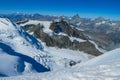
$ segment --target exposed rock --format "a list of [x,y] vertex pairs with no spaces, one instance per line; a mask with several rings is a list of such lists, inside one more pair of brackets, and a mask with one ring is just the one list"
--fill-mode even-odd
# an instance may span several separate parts
[[78,23],[82,20],[81,19],[79,15],[77,14],[73,16],[69,21],[69,22],[73,24]]
[[56,33],[62,32],[67,34],[67,35],[79,38],[86,40],[86,38],[81,31],[77,30],[76,28],[72,27],[66,22],[63,20],[60,21],[62,22],[53,22],[50,27],[50,29],[54,31]]
[[[29,30],[34,32],[34,34],[37,38],[46,43],[47,46],[51,46],[51,47],[58,47],[58,48],[68,48],[68,49],[72,49],[72,50],[79,50],[92,55],[97,56],[101,54],[103,54],[96,49],[95,46],[91,43],[87,39],[86,42],[79,42],[80,41],[74,40],[73,42],[69,38],[68,36],[64,36],[64,35],[57,35],[57,34],[54,34],[53,36],[50,36],[46,33],[43,30],[44,27],[41,25],[39,24],[33,27]],[[64,25],[60,23],[59,24],[61,24],[59,27],[62,28],[62,31],[66,32],[68,34],[69,33],[69,35],[71,35],[71,36],[77,36],[77,37],[81,37],[82,39],[86,39],[85,36],[82,34],[82,32],[75,31],[76,29],[74,29],[72,30],[72,28],[69,29],[67,25],[67,28],[66,28],[63,30],[63,27],[61,27],[61,25],[63,26],[66,27],[65,25],[67,24],[64,24]],[[52,27],[51,28],[56,28],[56,27],[54,27],[53,25],[55,25],[55,23],[52,23]],[[72,31],[77,33],[73,35]],[[82,37],[80,36],[78,34],[81,34],[82,35]],[[64,30],[68,28],[68,30]],[[71,30],[71,31],[68,31],[68,30]],[[54,31],[55,29],[53,29]],[[65,31],[68,31],[68,32]],[[70,32],[71,32],[71,33]],[[76,35],[77,34],[77,35]]]
[[75,61],[71,60],[69,63],[70,66],[73,66],[77,64]]
[[28,24],[30,25],[21,26],[25,31],[29,31],[29,30],[36,25],[32,24]]

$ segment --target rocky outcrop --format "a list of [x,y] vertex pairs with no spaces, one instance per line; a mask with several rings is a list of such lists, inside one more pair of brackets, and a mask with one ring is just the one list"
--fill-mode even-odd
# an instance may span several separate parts
[[77,37],[75,38],[80,38],[86,40],[86,38],[81,31],[77,30],[75,27],[71,27],[66,21],[62,20],[59,22],[53,22],[50,27],[51,30],[53,30],[53,32],[57,33],[61,32],[65,33],[70,36]]
[[[60,23],[62,22],[58,23],[52,23],[52,24],[50,28],[51,29],[55,32],[52,36],[48,36],[50,35],[46,33],[43,31],[44,26],[42,26],[39,24],[31,28],[29,31],[32,31],[37,38],[46,43],[47,46],[62,48],[67,48],[69,49],[82,51],[89,54],[96,56],[101,55],[99,54],[103,54],[97,50],[93,44],[88,41],[82,33],[82,32],[75,31],[77,30],[75,29],[72,30],[71,26],[70,29],[68,27],[70,26],[64,22]],[[69,35],[70,36],[61,35],[57,35],[56,33],[57,29],[56,26],[55,28],[56,24],[60,24],[59,27],[60,29],[61,27],[61,31]],[[76,40],[72,41],[70,40],[69,36],[79,37],[87,41],[84,42],[80,42]]]
[[20,26],[26,31],[32,30],[30,29],[36,25],[33,24],[28,24],[30,25]]

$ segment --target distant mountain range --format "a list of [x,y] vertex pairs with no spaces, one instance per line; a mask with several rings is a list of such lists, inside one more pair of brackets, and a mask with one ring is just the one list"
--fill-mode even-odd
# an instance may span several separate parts
[[0,66],[0,76],[13,76],[20,75],[28,73],[39,72],[44,72],[58,70],[71,67],[75,65],[86,61],[96,56],[103,54],[102,50],[99,49],[97,45],[93,41],[89,40],[87,36],[84,35],[82,31],[79,30],[74,27],[70,26],[65,20],[55,21],[46,21],[32,20],[28,20],[23,23],[19,22],[19,26],[9,19],[7,18],[0,18],[0,64],[5,64]]
[[109,19],[104,19],[103,17],[99,17],[95,19],[92,19],[80,18],[79,15],[76,15],[74,16],[70,19],[67,20],[70,24],[75,26],[77,28],[84,30],[84,33],[90,37],[88,38],[90,38],[96,42],[99,46],[107,50],[115,49],[116,48],[120,47],[120,34],[119,36],[120,32],[120,21],[113,21]]
[[0,14],[0,17],[6,18],[10,18],[8,19],[12,20],[16,22],[28,19],[36,20],[47,21],[51,21],[59,17],[55,16],[51,16],[47,15],[42,15],[35,13],[37,14],[28,14],[18,13],[14,13],[12,14]]
[[99,17],[95,19],[86,18],[82,18],[77,14],[72,17],[60,16],[51,16],[47,15],[33,14],[25,14],[19,13],[16,13],[12,14],[1,14],[0,17],[5,17],[10,19],[14,21],[18,24],[24,23],[28,21],[28,20],[32,20],[47,21],[53,21],[61,19],[64,19],[68,24],[80,29],[83,30],[84,33],[88,36],[89,36],[89,38],[95,41],[99,46],[100,47],[106,50],[110,50],[120,47],[120,35],[119,37],[120,31],[120,21],[113,21],[109,19],[104,19],[103,17]]
[[[89,80],[89,79],[93,80],[93,79],[97,80],[101,79],[103,80],[107,77],[110,76],[109,80],[114,78],[119,79],[120,77],[119,69],[120,67],[119,63],[120,63],[119,55],[120,51],[119,46],[120,42],[120,38],[119,34],[120,30],[120,25],[119,21],[115,21],[107,20],[101,17],[97,18],[93,20],[88,18],[82,18],[78,15],[76,15],[70,18],[64,16],[60,17],[54,16],[46,16],[38,14],[29,15],[27,14],[22,14],[18,13],[20,14],[9,14],[1,15],[1,17],[7,17],[5,18],[0,18],[0,65],[0,76],[0,80],[12,80],[16,79],[16,80],[20,79],[31,80],[37,79],[36,80],[42,79],[49,80],[74,80],[85,79]],[[22,75],[17,77],[13,77],[11,76],[16,76],[18,75]],[[119,49],[111,50],[117,47]],[[108,49],[113,51],[108,52],[107,53]],[[42,73],[40,74],[35,74],[37,73]],[[48,73],[43,73],[43,72],[47,72]],[[6,78],[1,78],[4,77]]]
[[[53,47],[64,48],[68,48],[74,50],[79,50],[95,56],[97,56],[101,54],[103,54],[98,50],[96,49],[94,44],[89,41],[88,37],[84,35],[82,31],[79,30],[74,27],[70,26],[67,22],[63,20],[56,22],[57,21],[52,22],[42,21],[43,22],[39,21],[29,20],[28,22],[20,24],[22,28],[26,31],[30,33],[33,33],[34,36],[46,43],[47,46]],[[87,49],[85,48],[90,47]],[[50,24],[49,25],[49,26],[46,25]]]

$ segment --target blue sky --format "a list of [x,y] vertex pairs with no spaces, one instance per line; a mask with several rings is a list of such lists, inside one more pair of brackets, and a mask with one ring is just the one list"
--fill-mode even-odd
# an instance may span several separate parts
[[0,13],[13,13],[17,12],[28,13],[36,13],[52,15],[62,15],[71,16],[78,13],[81,17],[93,17],[93,18],[95,17],[102,16],[106,18],[117,19],[119,19],[120,21],[120,0],[0,0]]

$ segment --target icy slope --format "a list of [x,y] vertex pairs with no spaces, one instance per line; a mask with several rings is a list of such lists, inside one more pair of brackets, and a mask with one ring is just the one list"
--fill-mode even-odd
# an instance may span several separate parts
[[50,72],[52,73],[36,74],[30,74],[22,76],[14,77],[6,78],[2,78],[0,79],[10,80],[14,80],[12,79],[16,80],[18,79],[23,80],[21,79],[28,80],[119,80],[120,78],[120,58],[119,60],[120,56],[120,48],[115,50],[114,50],[106,53],[89,61],[80,65],[78,65],[70,69],[58,71]]
[[[111,65],[112,63],[116,63],[120,61],[120,48],[114,50],[104,53],[104,54],[93,59],[85,63],[84,62],[84,66],[92,66],[105,65]],[[82,66],[83,66],[83,65],[82,64]]]
[[40,43],[32,36],[23,31],[21,28],[14,23],[8,19],[4,18],[0,18],[0,37],[1,41],[13,43],[15,42],[13,42],[14,40],[20,42],[22,44],[23,43],[25,45],[29,45],[27,46],[32,45],[37,48],[41,50],[42,50],[42,47]]
[[[9,70],[13,70],[9,72],[11,73],[13,72],[13,74],[11,74],[7,73],[6,70],[9,69],[9,66],[6,65],[14,64],[14,66],[10,66],[13,68],[14,68],[15,65],[14,63],[19,63],[16,65],[20,66],[23,63],[22,67],[23,69],[20,73],[23,74],[23,73],[36,72],[42,72],[47,71],[49,70],[49,66],[50,62],[48,61],[51,61],[51,57],[46,54],[43,50],[43,48],[39,41],[37,39],[25,32],[18,26],[14,23],[8,19],[4,18],[0,18],[0,50],[2,50],[2,52],[0,52],[0,54],[6,53],[3,55],[7,55],[2,57],[2,55],[0,56],[2,60],[6,62],[5,63],[7,63],[7,60],[5,61],[3,57],[7,58],[8,55],[8,59],[10,59],[11,62],[8,62],[9,63],[11,64],[7,64],[4,66],[5,65],[0,66],[0,69],[2,69],[3,71],[0,70],[0,75],[1,74],[5,73],[4,74],[9,76],[14,75],[15,75],[19,74],[19,71],[17,70],[18,73],[15,74],[13,69],[11,69]],[[22,62],[20,62],[16,60],[17,58],[21,60]],[[10,63],[12,62],[13,60],[13,63]],[[20,65],[18,64],[21,63]],[[4,69],[2,68],[5,67]],[[1,62],[0,64],[2,64]],[[11,58],[12,57],[14,58]],[[20,68],[21,70],[21,67]],[[38,69],[39,68],[41,69]]]

